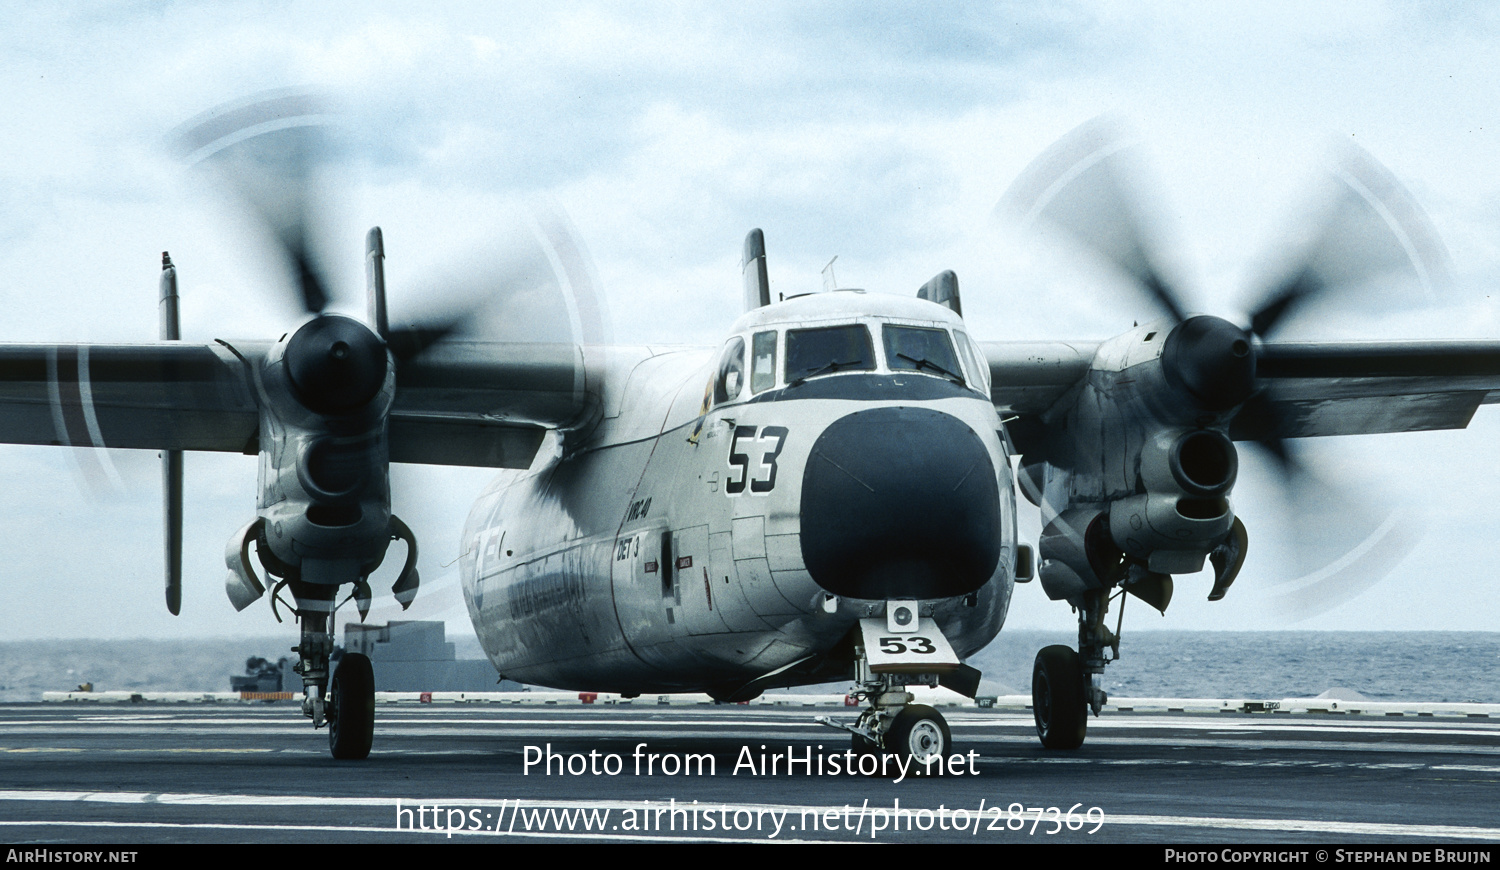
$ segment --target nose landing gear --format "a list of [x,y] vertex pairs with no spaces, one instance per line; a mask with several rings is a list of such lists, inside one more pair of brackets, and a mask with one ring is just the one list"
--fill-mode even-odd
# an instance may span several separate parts
[[[864,696],[871,702],[852,726],[819,716],[816,721],[851,733],[852,748],[856,755],[875,755],[883,752],[901,758],[904,767],[918,773],[941,767],[952,748],[951,732],[943,716],[931,706],[912,703],[913,697],[906,689],[907,682],[897,682],[882,674],[880,679],[862,686],[856,697]],[[913,683],[924,683],[923,675],[903,675]]]
[[817,717],[819,722],[851,732],[853,750],[858,756],[883,753],[900,758],[908,769],[923,773],[940,771],[952,752],[951,731],[943,716],[931,706],[913,703],[914,697],[906,688],[911,685],[944,686],[972,697],[979,686],[979,671],[961,664],[933,620],[924,616],[913,619],[917,607],[909,606],[905,623],[896,631],[886,620],[862,619],[859,640],[855,645],[855,679],[858,687],[854,697],[870,703],[853,725],[835,722],[826,717]]

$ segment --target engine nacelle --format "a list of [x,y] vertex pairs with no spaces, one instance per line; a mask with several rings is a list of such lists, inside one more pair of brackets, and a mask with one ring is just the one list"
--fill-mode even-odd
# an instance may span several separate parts
[[1202,569],[1204,559],[1227,535],[1234,518],[1227,496],[1237,476],[1237,453],[1226,435],[1215,430],[1160,430],[1143,447],[1140,457],[1140,480],[1145,492],[1112,502],[1109,508],[1110,536],[1123,552],[1145,562],[1151,571],[1161,573],[1195,573]]
[[1048,523],[1043,530],[1038,543],[1040,558],[1038,574],[1045,592],[1051,600],[1073,600],[1088,590],[1105,588],[1110,581],[1111,570],[1120,562],[1120,552],[1109,536],[1107,513],[1095,508],[1081,508],[1063,512]]
[[269,573],[322,585],[337,585],[367,576],[381,564],[392,536],[389,478],[388,415],[395,393],[395,368],[383,341],[358,320],[323,314],[271,349],[261,366],[260,479],[258,555]]
[[[1208,553],[1223,541],[1233,521],[1233,515],[1227,499],[1191,499],[1172,494],[1141,494],[1113,503],[1109,512],[1109,526],[1111,537],[1124,553],[1144,561],[1151,571],[1168,574],[1195,573],[1201,570]],[[1200,508],[1207,516],[1190,516],[1191,512]]]
[[1071,599],[1084,590],[1103,588],[1122,581],[1122,556],[1158,574],[1196,573],[1230,535],[1235,519],[1228,498],[1238,475],[1237,453],[1226,433],[1234,412],[1249,396],[1254,384],[1254,358],[1247,334],[1229,322],[1210,317],[1194,317],[1177,324],[1148,324],[1099,346],[1087,380],[1043,421],[1049,438],[1042,453],[1023,459],[1020,476],[1045,486],[1040,575],[1050,598]]

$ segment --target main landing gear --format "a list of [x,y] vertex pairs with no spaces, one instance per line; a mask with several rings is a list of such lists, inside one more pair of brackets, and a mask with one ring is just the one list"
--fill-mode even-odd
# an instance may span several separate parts
[[1039,651],[1035,660],[1032,683],[1032,705],[1037,732],[1043,747],[1055,750],[1071,750],[1079,748],[1085,740],[1088,712],[1099,715],[1108,698],[1102,687],[1102,676],[1106,665],[1119,657],[1119,635],[1104,624],[1110,598],[1108,589],[1087,592],[1082,608],[1078,608],[1079,626],[1079,652],[1061,644],[1049,646]]
[[1062,645],[1051,645],[1039,651],[1035,661],[1032,680],[1032,704],[1037,731],[1044,748],[1070,751],[1081,746],[1085,738],[1087,718],[1087,707],[1083,690],[1082,665],[1079,654],[1069,647]]
[[371,750],[374,725],[374,682],[372,665],[368,657],[357,653],[345,654],[330,679],[330,661],[334,646],[332,617],[337,586],[312,584],[289,580],[288,585],[295,600],[295,610],[300,626],[300,642],[292,651],[300,656],[294,668],[304,682],[303,714],[312,719],[315,728],[328,727],[330,752],[335,759],[354,760],[366,758]]
[[333,676],[326,710],[331,754],[337,759],[362,759],[368,756],[372,744],[374,716],[374,682],[372,664],[367,656],[356,653],[345,653]]
[[[268,579],[279,578],[271,588],[269,603],[276,621],[282,622],[281,608],[289,609],[298,621],[300,638],[292,650],[299,657],[293,668],[303,681],[302,713],[319,729],[328,726],[330,750],[336,759],[363,759],[369,755],[374,727],[374,683],[372,666],[367,656],[351,653],[344,656],[336,672],[333,668],[335,614],[339,606],[353,602],[363,623],[372,600],[368,574],[380,566],[384,552],[371,557],[315,558],[303,554],[299,564],[289,564],[272,548],[267,528],[280,528],[280,522],[302,523],[303,517],[288,514],[281,504],[275,525],[260,515],[231,538],[226,549],[226,591],[235,610],[243,610],[266,594],[266,588],[252,561],[252,544]],[[390,591],[403,610],[411,604],[418,592],[417,547],[414,535],[398,517],[388,517],[389,538],[406,542],[407,560]],[[322,536],[330,530],[309,521],[303,525]],[[290,542],[294,553],[299,548],[295,538]],[[283,590],[291,596],[290,604],[282,596]],[[283,531],[274,531],[275,538],[282,538]]]

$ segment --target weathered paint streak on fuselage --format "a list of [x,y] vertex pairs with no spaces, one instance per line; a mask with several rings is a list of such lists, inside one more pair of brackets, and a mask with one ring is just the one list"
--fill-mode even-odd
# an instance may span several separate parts
[[[475,504],[466,526],[462,576],[470,613],[481,643],[499,671],[508,678],[568,689],[637,692],[685,691],[736,685],[835,647],[863,616],[882,614],[884,602],[839,598],[830,613],[826,594],[806,571],[800,546],[801,482],[813,443],[826,426],[853,412],[884,404],[933,408],[963,420],[981,438],[999,472],[1002,555],[994,573],[969,605],[961,598],[924,601],[959,655],[968,656],[988,643],[999,630],[1011,596],[1016,538],[1013,488],[995,409],[977,391],[934,399],[903,399],[901,383],[932,384],[932,375],[909,372],[894,378],[895,392],[889,399],[800,398],[799,387],[783,387],[705,410],[705,389],[713,380],[717,350],[616,349],[605,360],[604,420],[583,439],[552,439],[529,471],[502,473]],[[736,323],[735,334],[745,337],[765,328],[888,318],[901,322],[962,328],[960,320],[935,304],[900,298],[835,294],[829,299],[794,300],[747,314]],[[734,494],[726,484],[741,477],[762,482]]]

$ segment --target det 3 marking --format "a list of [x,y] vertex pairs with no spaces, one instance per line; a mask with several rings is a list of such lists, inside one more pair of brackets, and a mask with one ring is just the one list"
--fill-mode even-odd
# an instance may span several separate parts
[[[736,427],[729,445],[728,465],[731,475],[726,479],[725,496],[733,497],[744,493],[748,484],[751,494],[760,495],[767,494],[774,489],[777,473],[777,459],[785,446],[789,431],[786,427],[776,426],[759,427],[743,425]],[[751,455],[758,455],[759,459],[753,471],[751,465]]]
[[[616,547],[615,561],[623,561],[631,558],[639,553],[641,535],[636,534],[618,541]],[[627,523],[647,517],[650,511],[652,500],[651,496],[631,502],[623,522]]]

